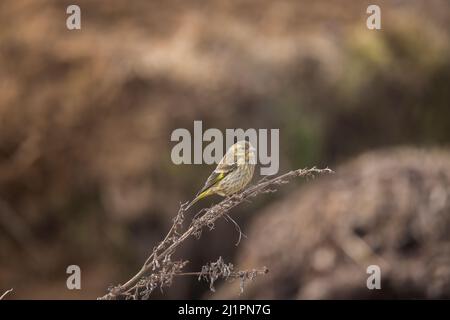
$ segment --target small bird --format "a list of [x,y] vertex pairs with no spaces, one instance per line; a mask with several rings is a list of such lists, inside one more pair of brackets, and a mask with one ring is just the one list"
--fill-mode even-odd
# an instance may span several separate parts
[[249,142],[242,140],[231,146],[221,160],[216,168],[208,178],[203,188],[198,192],[196,196],[188,205],[184,210],[187,210],[198,201],[210,195],[217,194],[221,196],[226,196],[231,195],[243,189],[252,179],[256,162],[255,153],[255,149]]

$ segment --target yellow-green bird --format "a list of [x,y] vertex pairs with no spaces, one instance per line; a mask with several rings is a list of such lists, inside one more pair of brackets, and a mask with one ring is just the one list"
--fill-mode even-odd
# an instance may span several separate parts
[[231,195],[243,189],[252,179],[256,162],[255,149],[248,141],[243,140],[236,143],[229,148],[227,152],[221,160],[216,168],[208,178],[203,188],[199,191],[194,199],[188,205],[185,209],[186,211],[196,202],[210,195],[217,194],[221,196],[226,196]]

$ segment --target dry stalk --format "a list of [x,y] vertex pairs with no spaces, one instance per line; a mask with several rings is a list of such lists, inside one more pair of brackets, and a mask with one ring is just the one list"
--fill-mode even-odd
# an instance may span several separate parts
[[3,300],[9,293],[13,291],[12,287],[11,289],[10,289],[6,291],[0,296],[0,300]]
[[319,174],[334,172],[328,168],[318,169],[314,167],[294,170],[274,178],[265,177],[256,184],[238,193],[224,199],[216,205],[202,209],[195,215],[187,229],[183,232],[183,224],[185,217],[185,209],[188,203],[181,204],[178,212],[169,231],[163,240],[154,248],[142,267],[135,275],[124,284],[109,288],[109,293],[98,299],[148,299],[153,290],[159,287],[161,289],[170,286],[175,276],[189,275],[198,276],[200,280],[207,280],[210,284],[210,289],[214,290],[213,284],[218,278],[229,279],[240,278],[242,292],[245,280],[252,280],[255,276],[267,273],[269,269],[265,267],[260,270],[242,271],[234,272],[232,264],[225,264],[220,257],[218,261],[203,266],[202,271],[183,273],[182,270],[188,262],[187,260],[174,261],[170,260],[177,248],[186,240],[192,236],[200,238],[202,230],[206,227],[212,231],[216,220],[222,217],[231,220],[239,231],[239,240],[241,236],[240,228],[228,214],[230,210],[243,202],[255,197],[260,194],[276,192],[278,187],[297,177],[313,178]]

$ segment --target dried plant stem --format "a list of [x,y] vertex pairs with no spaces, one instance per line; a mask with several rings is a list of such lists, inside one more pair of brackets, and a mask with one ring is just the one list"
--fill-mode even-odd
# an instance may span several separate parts
[[[249,270],[234,272],[233,272],[227,277],[232,278],[240,278],[243,273],[247,273],[252,272],[256,274],[254,275],[263,275],[269,272],[267,268],[262,268],[264,269],[254,269],[249,271]],[[200,277],[204,274],[201,271],[199,272],[186,272],[175,274],[177,276],[195,276]]]
[[13,291],[13,288],[10,289],[6,291],[0,296],[0,300],[3,300],[9,293]]
[[[183,225],[185,209],[187,203],[181,205],[177,215],[173,221],[173,224],[166,236],[152,252],[149,256],[140,270],[130,279],[125,283],[112,288],[109,293],[100,299],[115,299],[121,296],[127,297],[133,293],[138,291],[137,283],[142,280],[145,276],[152,272],[151,276],[155,276],[155,271],[159,270],[163,272],[160,276],[170,283],[174,275],[198,275],[201,273],[183,273],[179,270],[188,262],[180,262],[176,266],[176,271],[171,271],[171,274],[167,274],[167,270],[175,267],[173,262],[170,261],[170,257],[181,244],[187,239],[192,236],[200,237],[203,228],[208,227],[212,230],[215,221],[221,217],[229,217],[227,214],[231,209],[243,202],[263,193],[269,193],[277,191],[278,186],[288,183],[292,178],[299,177],[314,178],[317,174],[330,173],[333,171],[327,168],[321,169],[314,168],[297,169],[271,179],[267,177],[263,178],[256,184],[236,194],[226,198],[219,203],[209,208],[200,210],[192,220],[186,231],[180,232]],[[264,272],[256,272],[255,275],[267,272],[266,267]]]

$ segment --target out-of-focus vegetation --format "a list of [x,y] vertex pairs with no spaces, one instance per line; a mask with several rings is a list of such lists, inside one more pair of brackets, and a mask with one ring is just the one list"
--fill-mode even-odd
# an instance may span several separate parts
[[[335,175],[311,183],[264,210],[256,217],[249,229],[248,238],[238,255],[236,263],[244,268],[254,265],[271,265],[271,275],[257,280],[239,297],[250,299],[397,299],[450,298],[450,239],[448,232],[450,225],[450,153],[436,150],[418,150],[406,148],[394,148],[381,151],[365,153],[343,166],[338,167]],[[373,265],[379,266],[381,273],[381,290],[368,290],[366,285],[368,276],[367,267]],[[228,284],[217,293],[216,298],[237,298],[236,288]]]
[[[175,166],[170,159],[170,134],[174,128],[192,128],[194,120],[202,120],[205,128],[280,128],[281,170],[313,165],[335,167],[365,151],[396,145],[446,148],[450,140],[450,4],[444,0],[418,1],[377,1],[382,10],[382,31],[370,31],[365,26],[367,1],[255,1],[121,1],[77,1],[82,11],[82,31],[68,31],[65,26],[67,1],[7,1],[0,2],[0,290],[14,287],[14,298],[92,298],[103,294],[108,285],[122,282],[136,269],[170,224],[180,202],[191,198],[212,169],[208,166]],[[240,249],[234,246],[234,227],[224,222],[212,233],[201,238],[210,246],[194,251],[195,241],[182,248],[195,267],[222,256],[230,261]],[[244,231],[249,229],[262,206],[273,200],[282,201],[288,195],[281,193],[235,210],[234,215]],[[167,297],[185,298],[201,296],[205,288],[194,281],[181,281],[165,293]],[[82,267],[83,291],[68,291],[65,286],[65,269],[71,263]]]

